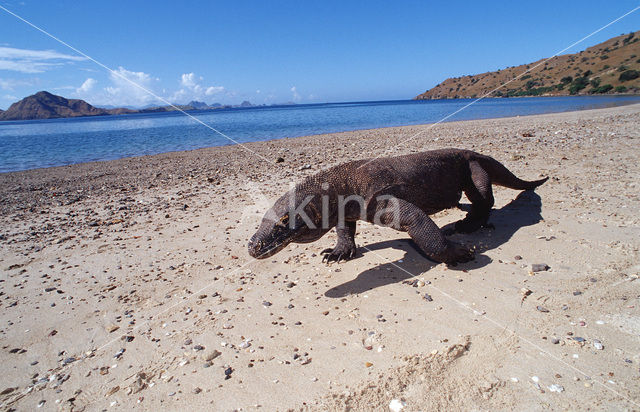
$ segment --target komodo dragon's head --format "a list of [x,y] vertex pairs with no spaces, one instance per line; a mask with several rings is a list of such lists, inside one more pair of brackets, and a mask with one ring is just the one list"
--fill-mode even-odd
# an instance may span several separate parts
[[[272,256],[284,248],[290,243],[308,243],[319,239],[330,229],[321,227],[321,218],[318,205],[320,200],[308,196],[303,199],[299,192],[296,196],[296,191],[290,191],[277,200],[273,206],[266,213],[257,231],[250,240],[248,246],[248,251],[251,256],[258,259],[262,259]],[[294,197],[294,202],[290,200]]]

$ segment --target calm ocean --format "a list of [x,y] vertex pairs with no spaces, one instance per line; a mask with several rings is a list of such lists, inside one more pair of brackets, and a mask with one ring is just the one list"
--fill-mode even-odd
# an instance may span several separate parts
[[[230,141],[181,113],[162,113],[66,119],[0,122],[0,172],[5,172],[127,157],[231,144]],[[468,99],[429,101],[385,101],[226,109],[210,111],[195,111],[190,113],[238,142],[248,142],[363,129],[431,123],[436,122],[472,101]],[[446,121],[492,118],[608,107],[640,102],[640,96],[581,96],[577,97],[516,98],[503,99],[495,98],[481,100],[451,117]]]

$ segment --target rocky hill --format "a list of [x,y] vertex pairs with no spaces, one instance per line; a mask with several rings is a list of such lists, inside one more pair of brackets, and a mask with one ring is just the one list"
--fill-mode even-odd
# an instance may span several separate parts
[[[415,97],[419,99],[473,98],[487,95],[493,97],[565,95],[616,93],[640,93],[640,31],[612,38],[578,53],[556,56],[546,61],[542,59],[535,62],[496,71],[447,79],[433,88]],[[499,87],[522,73],[531,68],[528,73],[503,87]]]
[[15,120],[48,119],[66,117],[93,116],[128,113],[134,112],[128,109],[104,109],[95,107],[83,100],[77,99],[67,99],[63,97],[54,95],[45,91],[40,91],[13,104],[5,111],[0,113],[0,120]]
[[209,109],[210,106],[203,102],[197,101],[191,101],[186,105],[191,107],[194,109],[200,110],[204,110]]
[[212,110],[220,108],[233,107],[238,106],[223,106],[219,103],[215,103],[211,105],[201,102],[193,101],[186,105],[160,106],[155,106],[142,109],[116,108],[103,108],[95,107],[83,100],[79,99],[67,99],[61,96],[54,95],[45,91],[40,91],[13,104],[5,111],[0,110],[0,120],[22,120],[45,119],[90,116],[113,115],[140,113],[151,113],[172,112],[178,110],[188,111],[195,110]]

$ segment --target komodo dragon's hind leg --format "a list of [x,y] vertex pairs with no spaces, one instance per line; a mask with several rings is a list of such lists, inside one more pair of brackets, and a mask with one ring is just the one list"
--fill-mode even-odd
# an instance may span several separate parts
[[467,214],[465,218],[455,223],[455,230],[460,233],[471,233],[486,225],[492,208],[494,204],[494,198],[492,192],[492,183],[489,175],[477,162],[473,161],[469,163],[471,174],[471,179],[464,191],[467,197],[471,202],[471,209]]
[[336,246],[333,248],[324,249],[321,253],[323,256],[322,261],[329,263],[333,261],[339,262],[342,260],[348,260],[353,258],[356,254],[355,234],[356,230],[356,221],[351,222],[347,221],[344,227],[336,227],[336,231],[338,238]]
[[373,220],[373,223],[391,227],[397,230],[406,231],[425,254],[433,260],[453,265],[457,263],[467,262],[473,259],[473,251],[459,244],[447,240],[438,227],[425,212],[414,205],[404,200],[396,198],[376,202],[375,209],[376,216]]

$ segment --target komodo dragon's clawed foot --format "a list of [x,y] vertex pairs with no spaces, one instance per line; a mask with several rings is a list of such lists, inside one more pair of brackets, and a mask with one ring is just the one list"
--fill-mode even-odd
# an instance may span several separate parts
[[434,255],[433,258],[437,261],[446,263],[447,265],[454,266],[458,263],[463,263],[468,262],[474,259],[474,251],[463,245],[453,242],[449,241],[447,249],[442,253],[438,255]]
[[355,245],[351,246],[351,245],[346,246],[338,245],[334,248],[327,248],[320,252],[323,256],[321,261],[327,263],[345,261],[349,260],[355,257],[356,253],[356,249]]
[[[472,233],[482,228],[495,229],[495,227],[493,224],[484,222],[477,220],[468,220],[464,219],[455,223],[455,228],[454,232],[461,233]],[[450,234],[449,232],[444,234]]]

